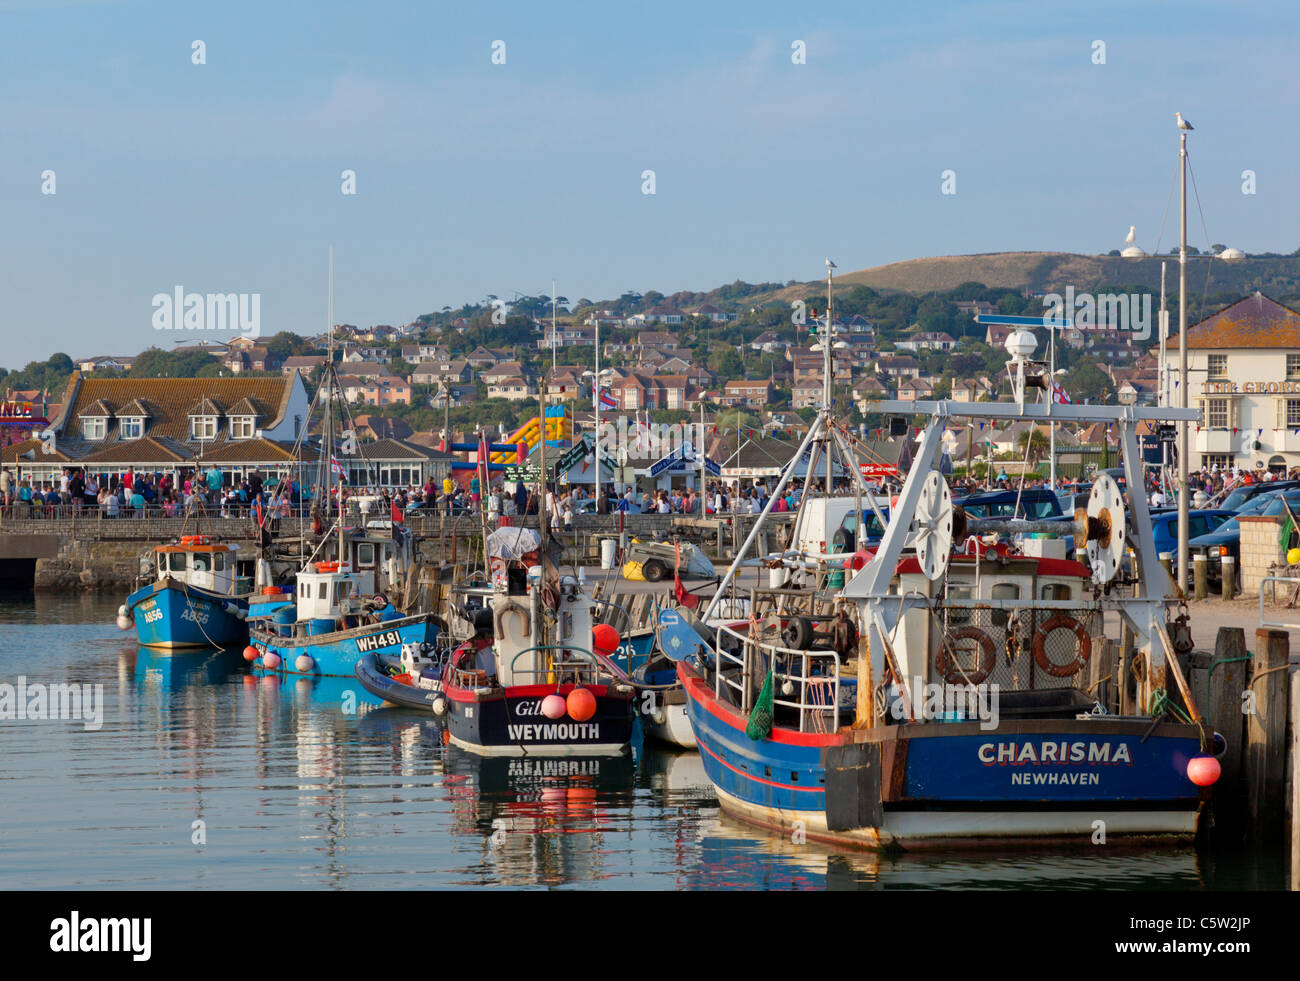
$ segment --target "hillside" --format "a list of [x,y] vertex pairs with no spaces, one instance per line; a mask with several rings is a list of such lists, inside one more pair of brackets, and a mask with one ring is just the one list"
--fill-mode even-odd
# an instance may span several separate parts
[[[1159,289],[1162,261],[1167,263],[1167,288],[1177,290],[1178,264],[1176,255],[1137,260],[1053,252],[1013,252],[913,259],[836,275],[836,282],[842,286],[863,285],[877,290],[922,293],[951,290],[965,283],[976,282],[988,287],[1033,291],[1059,291],[1072,284],[1079,293],[1119,284]],[[1194,257],[1188,263],[1188,291],[1199,294],[1208,293],[1246,293],[1257,289],[1278,299],[1300,295],[1300,256],[1257,257],[1231,262]],[[819,284],[813,282],[767,291],[752,297],[753,302],[787,301],[801,297]]]

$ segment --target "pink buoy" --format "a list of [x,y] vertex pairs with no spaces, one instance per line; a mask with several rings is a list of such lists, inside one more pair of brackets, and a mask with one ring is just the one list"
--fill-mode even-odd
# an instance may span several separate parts
[[295,668],[298,673],[305,674],[311,673],[314,668],[314,661],[312,657],[305,654],[300,654],[295,661]]
[[567,704],[565,699],[561,696],[557,694],[552,694],[544,697],[541,707],[541,711],[544,716],[551,720],[557,720],[563,717],[567,711]]
[[1221,774],[1221,767],[1217,759],[1208,755],[1203,755],[1192,758],[1189,762],[1187,768],[1187,775],[1190,781],[1200,787],[1208,787],[1216,783]]
[[250,644],[243,649],[243,657],[246,662],[251,663],[255,661],[259,656],[259,652],[257,648]]
[[280,667],[281,661],[280,656],[272,651],[267,651],[262,657],[262,666],[269,670],[276,670]]
[[575,688],[567,697],[566,703],[569,716],[576,722],[586,722],[594,716],[597,708],[596,697],[586,688]]

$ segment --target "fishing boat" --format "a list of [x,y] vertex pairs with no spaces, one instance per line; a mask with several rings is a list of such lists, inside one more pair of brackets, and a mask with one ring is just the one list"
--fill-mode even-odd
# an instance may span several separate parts
[[[1159,844],[1185,842],[1193,837],[1225,743],[1205,725],[1177,661],[1186,633],[1186,616],[1172,617],[1174,585],[1157,560],[1146,501],[1135,494],[1127,510],[1116,482],[1103,474],[1065,529],[1025,520],[974,518],[955,506],[938,465],[943,433],[948,424],[976,419],[1110,422],[1120,434],[1129,486],[1143,486],[1136,428],[1144,420],[1191,421],[1196,410],[1026,402],[1026,388],[1048,391],[1050,371],[1029,358],[1036,343],[1029,331],[1015,331],[1007,341],[1014,403],[883,402],[881,412],[929,418],[878,548],[845,558],[807,552],[787,559],[815,569],[847,565],[831,621],[821,626],[799,612],[793,591],[775,591],[769,612],[753,609],[748,620],[712,625],[713,613],[763,525],[758,521],[702,616],[690,618],[700,650],[677,665],[700,754],[724,810],[747,822],[813,840],[876,849],[1134,841]],[[1097,697],[1090,658],[1122,620],[1136,639],[1137,698],[1118,711]],[[832,413],[829,383],[824,403],[794,459],[812,444],[853,456]],[[1060,558],[1034,537],[1019,554],[996,537],[1033,535],[1069,531],[1089,565]],[[1137,554],[1141,575],[1120,584],[1121,559],[1130,545]],[[842,695],[848,677],[856,681],[855,703],[846,709]],[[822,337],[829,380],[832,336]],[[786,466],[773,497],[781,492],[793,468]]]
[[253,580],[253,560],[241,559],[236,548],[205,535],[182,536],[177,542],[156,546],[152,551],[153,580],[133,591],[118,612],[118,626],[128,630],[133,622],[141,646],[166,649],[239,645],[248,639],[247,615]]
[[486,604],[492,615],[476,635],[453,650],[443,681],[444,702],[435,705],[435,712],[446,712],[450,742],[480,755],[559,756],[607,756],[627,753],[633,729],[635,688],[609,657],[620,645],[616,629],[593,621],[593,604],[586,585],[574,576],[559,576],[550,560],[544,560],[541,536],[530,528],[500,528],[486,538],[493,591]]
[[336,552],[346,558],[310,562],[296,574],[296,590],[291,594],[269,595],[252,608],[249,618],[249,645],[244,656],[257,668],[288,673],[352,677],[362,656],[372,654],[400,657],[404,645],[433,644],[440,630],[432,614],[403,611],[388,598],[402,584],[414,561],[413,537],[406,528],[396,525],[390,529],[346,529],[340,524]]

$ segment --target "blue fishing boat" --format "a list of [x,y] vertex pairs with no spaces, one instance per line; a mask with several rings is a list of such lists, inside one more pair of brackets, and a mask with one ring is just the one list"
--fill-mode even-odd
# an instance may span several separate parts
[[253,576],[240,574],[242,561],[232,546],[215,542],[208,536],[197,535],[182,537],[179,542],[158,546],[153,550],[156,579],[132,592],[119,610],[118,625],[126,630],[134,623],[140,645],[153,648],[221,647],[245,643],[248,637],[247,616]]
[[316,548],[318,552],[334,547],[334,558],[307,563],[296,575],[296,584],[291,594],[268,589],[252,607],[249,616],[249,645],[244,655],[256,668],[293,674],[353,677],[358,661],[367,653],[399,657],[404,645],[432,644],[439,632],[432,614],[402,611],[388,599],[387,592],[399,589],[415,562],[414,537],[403,525],[385,520],[370,521],[365,527],[345,527],[340,513],[336,534],[327,535]]
[[[1087,504],[1068,523],[968,515],[952,499],[939,463],[944,431],[955,420],[1106,421],[1119,432],[1129,486],[1143,486],[1136,427],[1145,420],[1193,420],[1192,410],[1025,403],[1026,389],[1048,391],[1049,369],[1030,359],[1033,336],[1017,330],[1007,342],[1014,404],[883,402],[880,412],[930,416],[877,550],[845,557],[808,550],[781,553],[776,560],[814,574],[811,589],[758,591],[748,620],[716,621],[713,615],[763,525],[765,510],[702,615],[689,621],[701,643],[676,665],[701,758],[723,809],[742,820],[806,840],[878,849],[1138,842],[1145,844],[1186,843],[1195,836],[1226,742],[1207,727],[1177,660],[1190,647],[1185,612],[1176,616],[1173,582],[1158,561],[1145,499],[1139,493],[1127,505],[1114,479],[1099,475]],[[861,471],[830,407],[830,392],[793,460],[810,448],[814,458],[839,452],[855,475]],[[1135,696],[1121,693],[1103,639],[1123,621],[1135,640]],[[1114,588],[1127,547],[1134,548],[1140,569],[1131,595]],[[1070,534],[1086,564],[1066,558],[1061,534]],[[769,501],[781,493],[795,467],[786,465]],[[842,588],[825,587],[832,570],[845,576]],[[852,704],[842,697],[849,677],[857,682]],[[823,337],[828,380],[832,344]]]

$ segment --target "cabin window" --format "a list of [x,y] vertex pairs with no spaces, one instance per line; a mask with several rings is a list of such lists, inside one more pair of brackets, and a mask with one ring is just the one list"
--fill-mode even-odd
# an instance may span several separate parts
[[321,600],[327,599],[327,583],[323,581],[318,584],[318,593],[317,598]]
[[143,436],[144,428],[144,421],[143,417],[124,417],[120,419],[120,437],[125,440],[130,439],[138,439]]
[[371,543],[361,543],[357,545],[357,558],[358,566],[363,567],[373,566],[375,561],[374,545]]
[[210,557],[205,554],[194,553],[191,557],[191,571],[199,573],[205,573],[210,571]]
[[226,554],[218,552],[213,554],[213,570],[217,572],[224,571],[226,567]]
[[[991,598],[995,600],[1015,600],[1021,597],[1021,587],[1014,583],[999,583],[992,586]],[[992,622],[996,627],[1005,628],[1009,615],[1007,610],[993,610],[991,618]]]
[[[968,623],[971,619],[973,610],[962,608],[948,607],[948,621],[950,625]],[[949,600],[969,601],[972,597],[972,588],[968,586],[949,586],[947,593]]]
[[1071,599],[1071,587],[1067,584],[1045,584],[1040,587],[1040,599],[1052,601],[1067,601]]
[[341,580],[336,585],[336,602],[342,602],[350,597],[352,584],[350,580]]
[[87,440],[102,440],[106,437],[107,431],[107,417],[86,417],[82,419],[82,429],[83,437]]

